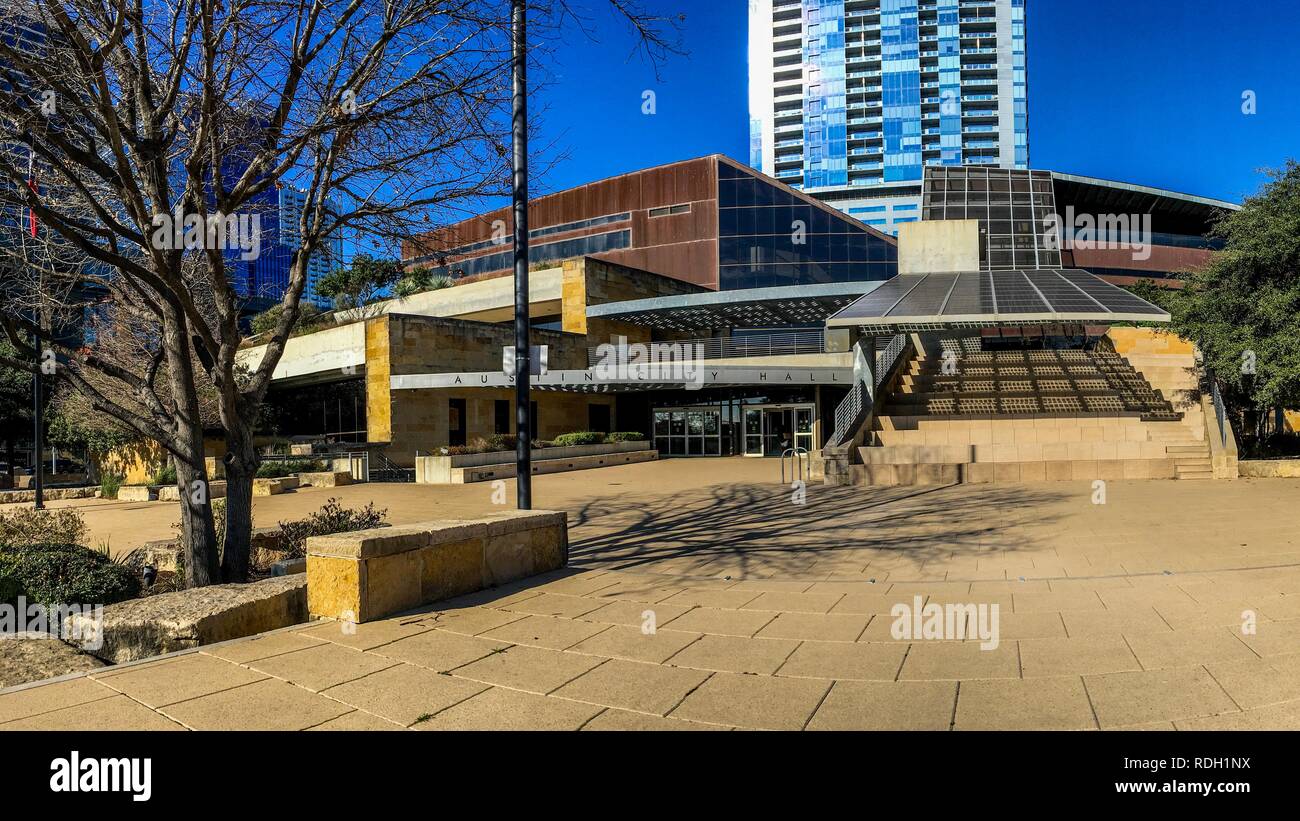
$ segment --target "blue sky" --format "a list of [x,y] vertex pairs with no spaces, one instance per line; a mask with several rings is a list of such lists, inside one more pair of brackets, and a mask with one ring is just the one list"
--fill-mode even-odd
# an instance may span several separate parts
[[[1280,166],[1289,157],[1300,158],[1300,4],[1292,0],[1029,0],[1030,159],[1032,167],[1138,183],[1236,201],[1257,190],[1262,178],[1257,169]],[[628,54],[635,43],[629,30],[598,0],[583,0],[595,40],[571,33],[555,52],[548,85],[539,91],[532,105],[542,118],[542,138],[534,146],[549,145],[552,156],[564,153],[533,186],[536,193],[558,190],[627,171],[716,152],[747,160],[747,3],[743,0],[644,0],[646,7],[660,13],[683,11],[682,38],[687,55],[670,58],[658,77],[645,59]],[[640,111],[645,90],[655,91],[657,112],[649,117]],[[1242,94],[1255,92],[1257,114],[1242,114]]]

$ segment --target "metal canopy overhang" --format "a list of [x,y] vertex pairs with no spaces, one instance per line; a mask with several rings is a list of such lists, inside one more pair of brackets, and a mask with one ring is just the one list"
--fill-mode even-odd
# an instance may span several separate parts
[[784,327],[821,324],[830,316],[881,285],[883,281],[850,282],[706,292],[617,302],[589,306],[586,312],[588,319],[611,319],[664,331],[677,332],[693,332],[735,327]]
[[877,333],[1023,325],[1070,324],[1102,324],[1120,322],[1169,322],[1170,315],[1148,302],[1081,269],[1042,269],[901,275],[890,280],[829,318],[827,327],[853,327]]

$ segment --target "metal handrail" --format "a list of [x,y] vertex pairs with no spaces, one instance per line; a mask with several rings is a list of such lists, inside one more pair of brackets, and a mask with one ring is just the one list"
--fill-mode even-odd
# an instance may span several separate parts
[[840,445],[848,435],[848,429],[859,414],[867,399],[867,388],[865,384],[860,382],[855,382],[846,395],[837,406],[834,413],[835,428],[827,444],[833,447]]
[[1228,437],[1228,426],[1226,407],[1224,402],[1216,379],[1211,375],[1210,379],[1211,391],[1211,395],[1214,406],[1216,419],[1221,437],[1221,442],[1224,447],[1227,447]]
[[[798,331],[735,337],[718,337],[702,339],[673,340],[647,343],[643,346],[649,359],[655,361],[674,351],[683,351],[690,357],[701,356],[706,359],[715,359],[826,353],[825,332],[818,331]],[[590,347],[588,351],[588,365],[593,366],[600,362],[600,348]],[[640,358],[629,358],[628,364],[639,364]]]
[[791,479],[805,480],[807,473],[806,461],[809,457],[808,450],[800,445],[786,449],[782,454],[780,459],[781,467],[781,483],[785,484],[785,468],[787,456],[791,459]]
[[907,341],[907,335],[900,334],[893,337],[886,347],[876,355],[875,382],[874,387],[878,390],[885,380],[905,348]]
[[839,446],[851,436],[849,429],[858,418],[866,404],[871,401],[894,367],[906,347],[908,335],[900,334],[893,337],[883,350],[877,351],[871,374],[866,372],[865,363],[855,368],[855,384],[837,406],[834,413],[835,428],[827,443],[831,447]]

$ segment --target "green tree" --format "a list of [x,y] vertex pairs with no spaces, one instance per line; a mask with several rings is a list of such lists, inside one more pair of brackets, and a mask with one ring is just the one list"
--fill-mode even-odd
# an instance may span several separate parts
[[[318,328],[325,324],[327,319],[315,305],[309,302],[305,302],[300,305],[298,318],[292,327],[291,334],[305,333]],[[278,324],[283,312],[283,306],[278,304],[251,318],[250,329],[253,335],[259,337],[273,332]]]
[[366,255],[357,255],[348,267],[336,269],[320,279],[317,285],[317,293],[332,300],[337,310],[348,310],[362,308],[382,297],[404,277],[404,269],[398,260],[376,258]]
[[1257,194],[1246,199],[1241,210],[1225,214],[1210,235],[1224,239],[1225,247],[1202,271],[1185,274],[1185,289],[1154,294],[1149,287],[1140,291],[1155,296],[1172,315],[1171,329],[1195,343],[1203,354],[1205,366],[1213,371],[1229,401],[1245,409],[1300,408],[1300,164],[1290,159],[1283,168],[1268,171],[1269,179]]

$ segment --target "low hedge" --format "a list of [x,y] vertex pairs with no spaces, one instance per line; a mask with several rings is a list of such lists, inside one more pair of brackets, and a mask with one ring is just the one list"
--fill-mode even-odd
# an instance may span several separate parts
[[596,445],[603,444],[606,440],[606,434],[600,432],[588,431],[562,434],[553,440],[554,444],[558,447],[569,447],[587,445]]
[[321,460],[289,460],[287,461],[270,461],[264,462],[259,466],[256,474],[256,478],[281,478],[306,472],[322,472],[327,468]]
[[50,605],[66,604],[105,605],[136,597],[139,593],[139,580],[133,568],[114,562],[107,554],[76,544],[50,543],[0,551],[0,599],[11,604],[21,595],[30,601]]
[[[568,447],[609,443],[646,441],[646,436],[638,431],[606,433],[591,431],[581,431],[562,434],[550,441],[536,440],[532,442],[532,449],[537,450],[553,447]],[[465,445],[444,448],[444,454],[453,456],[515,451],[517,439],[514,435],[494,434],[490,436],[477,438]]]
[[[513,435],[494,434],[487,437],[476,438],[468,444],[463,446],[453,446],[445,449],[445,455],[457,456],[512,451],[516,450],[517,442],[517,437]],[[541,440],[534,440],[531,444],[532,450],[539,450],[554,446],[553,442]]]
[[613,432],[606,435],[605,440],[612,443],[627,442],[638,442],[647,440],[645,434],[634,431],[625,431],[621,432]]

